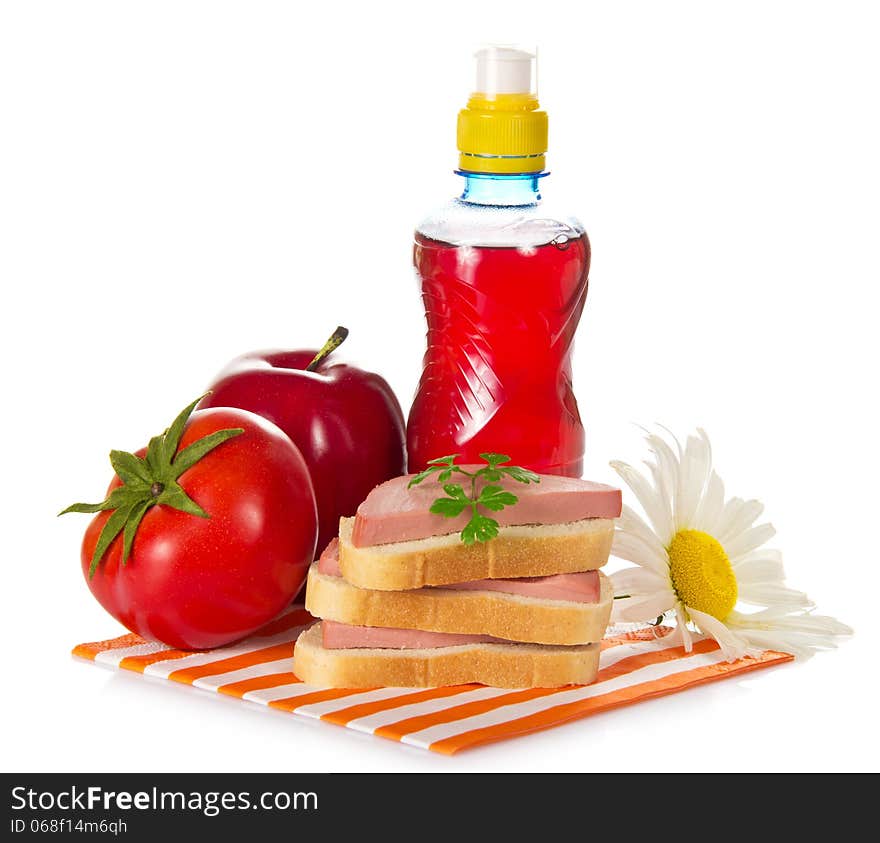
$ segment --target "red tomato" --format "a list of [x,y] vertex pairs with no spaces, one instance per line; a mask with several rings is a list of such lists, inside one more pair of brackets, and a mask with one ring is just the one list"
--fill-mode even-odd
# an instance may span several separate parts
[[[194,412],[185,426],[177,453],[191,443],[221,429],[244,428],[244,433],[222,443],[178,477],[179,486],[211,516],[207,519],[160,504],[149,507],[139,525],[127,564],[122,565],[122,533],[113,540],[90,579],[89,569],[96,543],[110,512],[99,512],[87,528],[82,547],[82,568],[91,591],[105,609],[133,632],[180,649],[212,649],[245,637],[278,614],[300,590],[314,555],[317,535],[316,503],[308,470],[299,450],[279,427],[252,413],[238,409],[218,408]],[[123,484],[115,475],[107,493]]]

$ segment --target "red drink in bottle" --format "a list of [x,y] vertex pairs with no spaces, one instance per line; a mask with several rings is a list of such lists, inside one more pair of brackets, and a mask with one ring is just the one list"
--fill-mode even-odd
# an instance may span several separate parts
[[408,425],[409,471],[421,470],[429,459],[457,452],[464,462],[478,462],[480,452],[495,451],[510,455],[514,463],[548,474],[581,475],[585,435],[571,384],[572,341],[585,300],[591,249],[585,234],[529,248],[456,245],[440,242],[417,233],[414,251],[428,325],[428,343],[420,385]]

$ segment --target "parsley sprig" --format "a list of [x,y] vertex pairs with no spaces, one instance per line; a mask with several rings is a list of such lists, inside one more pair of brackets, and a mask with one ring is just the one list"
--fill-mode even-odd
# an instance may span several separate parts
[[[499,524],[495,519],[480,512],[480,507],[495,513],[518,502],[518,496],[497,485],[505,476],[524,484],[540,482],[540,476],[520,466],[504,465],[511,460],[508,455],[493,453],[481,453],[480,457],[489,465],[472,472],[454,463],[459,454],[449,455],[428,461],[428,467],[410,480],[408,489],[433,476],[442,484],[446,496],[437,498],[429,509],[433,513],[454,519],[470,508],[472,516],[460,534],[462,542],[466,545],[488,541],[498,536]],[[448,482],[457,474],[465,478],[462,483]],[[469,492],[464,489],[469,484]]]

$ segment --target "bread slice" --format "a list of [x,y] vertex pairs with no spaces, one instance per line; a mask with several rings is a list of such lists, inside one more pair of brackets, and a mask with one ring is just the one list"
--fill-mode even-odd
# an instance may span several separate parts
[[417,540],[356,548],[350,543],[354,518],[341,518],[340,522],[339,545],[340,568],[346,581],[361,588],[396,591],[491,578],[509,578],[543,576],[597,569],[606,563],[612,546],[614,519],[590,519],[554,525],[534,525],[501,527],[495,540],[464,545],[458,533]]
[[299,678],[310,685],[339,688],[409,687],[430,687],[476,683],[503,688],[532,688],[590,684],[595,680],[598,668],[600,646],[595,644],[568,647],[531,644],[475,644],[425,649],[324,649],[322,641],[322,624],[318,622],[300,635],[294,648],[294,671]]
[[316,617],[359,626],[378,626],[466,634],[483,634],[514,641],[558,645],[579,645],[602,640],[609,619],[613,601],[613,591],[610,581],[600,573],[600,600],[596,604],[530,597],[493,591],[457,590],[431,587],[397,592],[364,589],[353,586],[341,577],[322,574],[315,562],[309,570],[306,594],[306,609]]

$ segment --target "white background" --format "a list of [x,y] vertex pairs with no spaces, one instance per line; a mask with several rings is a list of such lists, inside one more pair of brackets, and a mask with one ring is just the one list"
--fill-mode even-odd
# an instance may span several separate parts
[[[0,6],[0,268],[3,358],[2,766],[10,770],[876,770],[877,443],[878,281],[878,20],[875,4],[848,2],[364,3],[30,2]],[[552,121],[547,194],[564,198],[587,225],[594,251],[590,293],[577,344],[575,384],[588,432],[587,476],[614,482],[607,460],[644,455],[635,423],[663,422],[683,435],[700,424],[709,431],[729,493],[763,498],[785,553],[790,581],[858,631],[854,639],[806,664],[769,670],[447,759],[326,725],[101,670],[69,658],[70,646],[124,631],[92,601],[77,560],[85,516],[54,517],[72,500],[100,498],[109,478],[108,449],[139,447],[205,386],[227,359],[252,348],[317,346],[338,322],[352,329],[344,355],[387,376],[407,409],[419,372],[425,326],[410,265],[411,230],[422,214],[457,191],[453,124],[470,88],[470,49],[483,40],[539,44],[541,101]]]

